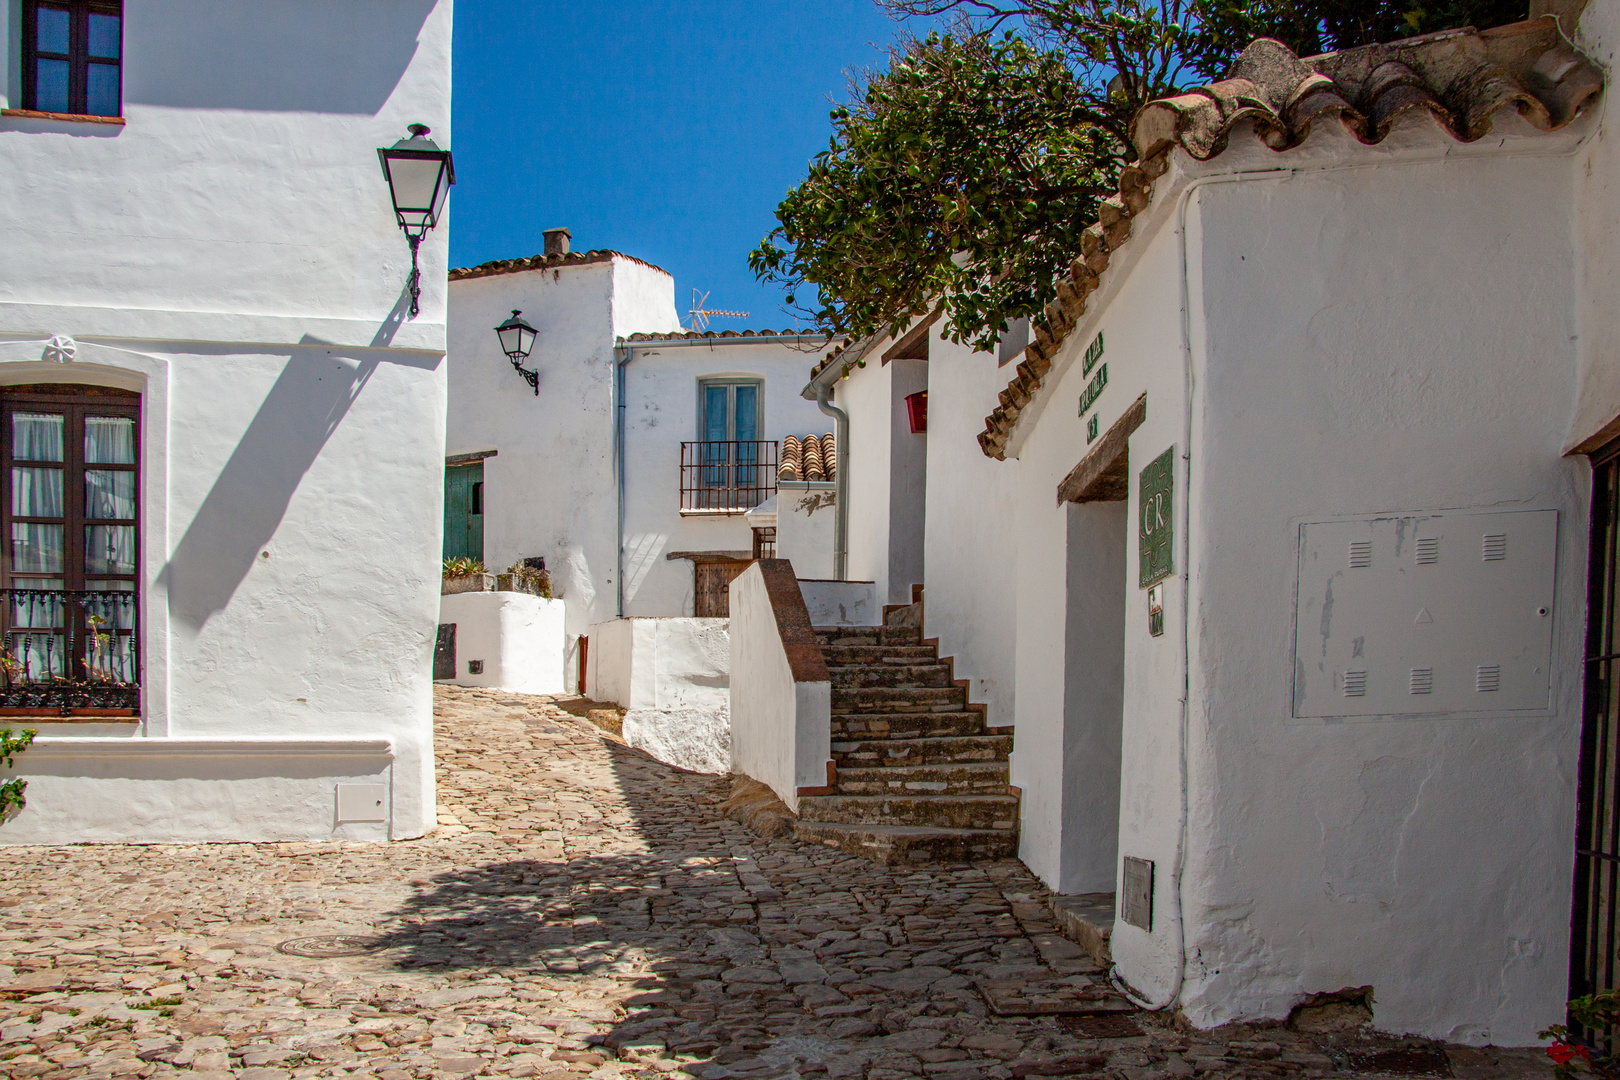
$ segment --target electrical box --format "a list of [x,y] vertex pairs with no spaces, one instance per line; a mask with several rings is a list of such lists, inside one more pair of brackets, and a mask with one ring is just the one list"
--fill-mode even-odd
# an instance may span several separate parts
[[387,786],[382,784],[338,784],[336,789],[337,819],[338,823],[353,822],[383,822],[387,820]]
[[1123,886],[1120,902],[1120,917],[1127,923],[1148,932],[1152,931],[1154,862],[1126,855],[1123,859]]
[[1530,713],[1551,709],[1551,657],[1557,533],[1556,510],[1498,513],[1449,512],[1303,524],[1300,528],[1293,716],[1303,718],[1420,716],[1461,713]]

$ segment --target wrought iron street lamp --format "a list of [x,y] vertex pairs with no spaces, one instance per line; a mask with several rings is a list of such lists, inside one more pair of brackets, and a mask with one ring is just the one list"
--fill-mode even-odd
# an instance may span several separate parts
[[536,330],[520,317],[520,309],[513,309],[510,318],[495,328],[503,351],[519,374],[538,395],[538,369],[525,369],[521,362],[530,355],[536,334]]
[[383,174],[388,183],[397,220],[411,248],[412,268],[408,284],[411,295],[410,316],[419,315],[420,275],[417,258],[418,248],[423,236],[438,223],[450,187],[455,181],[451,152],[441,149],[427,137],[431,130],[425,125],[413,124],[409,126],[410,138],[401,140],[389,148],[378,148]]

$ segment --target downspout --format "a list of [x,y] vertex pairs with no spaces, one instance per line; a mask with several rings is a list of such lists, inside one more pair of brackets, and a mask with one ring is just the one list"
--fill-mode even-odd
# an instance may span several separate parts
[[826,384],[817,384],[816,389],[816,402],[822,412],[834,418],[837,459],[835,479],[835,494],[834,579],[840,581],[847,581],[848,491],[849,460],[848,441],[849,424],[847,412],[831,404],[829,398],[832,387]]

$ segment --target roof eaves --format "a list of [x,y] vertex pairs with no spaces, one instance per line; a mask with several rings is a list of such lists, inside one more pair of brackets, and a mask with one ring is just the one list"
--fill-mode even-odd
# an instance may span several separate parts
[[611,249],[597,249],[588,251],[535,256],[524,258],[491,261],[471,267],[450,269],[448,279],[453,281],[538,270],[568,268],[608,262],[616,258],[640,265],[670,276],[668,271],[649,262]]
[[1131,236],[1133,218],[1149,204],[1153,182],[1168,170],[1170,155],[1177,147],[1201,162],[1221,154],[1238,123],[1252,121],[1256,135],[1273,150],[1288,150],[1306,140],[1317,118],[1337,118],[1365,145],[1385,139],[1398,116],[1415,109],[1427,110],[1454,139],[1471,142],[1487,132],[1495,114],[1510,105],[1543,132],[1567,125],[1603,88],[1603,72],[1566,42],[1553,15],[1483,31],[1453,31],[1301,59],[1280,42],[1263,38],[1250,43],[1233,68],[1231,77],[1176,97],[1150,102],[1138,115],[1133,133],[1140,161],[1121,172],[1118,192],[1099,205],[1099,220],[1082,233],[1081,256],[1073,262],[1041,318],[1031,320],[1033,340],[977,439],[985,455],[1001,461],[1020,415],[1040,391],[1060,348],[1082,315],[1113,255]]

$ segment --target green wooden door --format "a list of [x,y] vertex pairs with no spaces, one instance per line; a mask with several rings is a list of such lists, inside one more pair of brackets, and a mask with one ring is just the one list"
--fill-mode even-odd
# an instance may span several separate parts
[[466,557],[479,560],[483,560],[483,463],[471,463],[446,468],[444,519],[444,558]]

